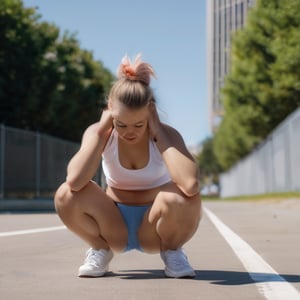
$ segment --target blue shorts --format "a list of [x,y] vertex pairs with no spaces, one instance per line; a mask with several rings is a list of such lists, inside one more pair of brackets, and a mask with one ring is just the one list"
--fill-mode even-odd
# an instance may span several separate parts
[[144,251],[143,250],[140,245],[139,242],[137,234],[139,228],[142,222],[144,216],[147,210],[150,208],[152,204],[137,206],[128,205],[116,202],[117,207],[118,207],[123,218],[126,224],[128,232],[128,237],[127,244],[124,252],[129,251],[135,249],[140,251]]

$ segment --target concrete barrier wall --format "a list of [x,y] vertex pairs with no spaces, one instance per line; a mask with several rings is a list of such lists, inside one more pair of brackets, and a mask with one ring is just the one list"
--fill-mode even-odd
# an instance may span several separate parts
[[266,140],[259,145],[256,149],[227,172],[220,176],[221,190],[221,197],[228,197],[244,195],[251,195],[278,192],[287,192],[300,191],[300,108],[298,108],[271,133]]

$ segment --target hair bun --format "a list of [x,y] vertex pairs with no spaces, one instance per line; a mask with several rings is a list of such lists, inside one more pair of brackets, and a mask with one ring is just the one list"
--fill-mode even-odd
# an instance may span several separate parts
[[118,77],[119,78],[123,78],[134,81],[138,81],[144,84],[150,86],[151,76],[155,77],[155,74],[153,69],[151,65],[142,61],[141,56],[141,54],[138,54],[135,58],[133,62],[130,59],[127,55],[123,57],[117,73]]

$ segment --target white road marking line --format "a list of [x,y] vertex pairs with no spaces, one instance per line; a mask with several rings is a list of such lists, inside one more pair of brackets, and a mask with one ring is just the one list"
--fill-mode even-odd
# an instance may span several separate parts
[[45,232],[61,230],[66,229],[66,227],[64,226],[55,226],[51,227],[48,227],[32,229],[24,230],[12,231],[4,232],[0,232],[0,237],[4,237],[20,235],[31,234]]
[[248,272],[250,277],[253,279],[258,287],[260,293],[268,300],[300,300],[300,295],[299,291],[282,277],[252,249],[250,245],[243,240],[236,234],[208,209],[204,208],[206,214],[233,250]]

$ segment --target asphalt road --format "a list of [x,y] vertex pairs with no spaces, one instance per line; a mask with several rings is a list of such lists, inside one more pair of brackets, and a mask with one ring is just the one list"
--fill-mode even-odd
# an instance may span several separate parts
[[197,233],[185,247],[186,252],[197,274],[196,279],[169,279],[164,277],[163,269],[164,267],[159,255],[149,255],[134,251],[115,256],[110,266],[111,273],[102,278],[89,279],[76,277],[77,271],[84,258],[87,247],[83,242],[65,228],[54,213],[36,213],[0,214],[0,299],[57,299],[125,299],[202,299],[209,300],[228,299],[232,300],[263,299],[293,300],[300,299],[300,199],[288,199],[283,201],[215,202],[204,202],[206,210]]

